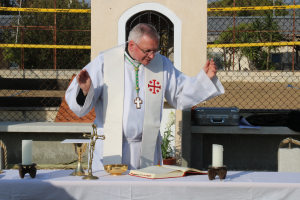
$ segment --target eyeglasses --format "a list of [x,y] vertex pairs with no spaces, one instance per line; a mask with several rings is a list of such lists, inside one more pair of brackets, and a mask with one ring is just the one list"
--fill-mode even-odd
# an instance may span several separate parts
[[141,51],[145,54],[147,55],[145,56],[149,56],[150,54],[155,55],[160,52],[158,49],[154,51],[153,51],[146,52],[143,50],[134,42]]

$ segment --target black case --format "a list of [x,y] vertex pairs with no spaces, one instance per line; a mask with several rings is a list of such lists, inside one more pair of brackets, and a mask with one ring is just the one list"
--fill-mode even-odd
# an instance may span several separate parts
[[238,108],[234,108],[214,107],[196,107],[194,113],[194,125],[203,126],[221,126],[238,125],[240,116],[239,115],[239,110]]

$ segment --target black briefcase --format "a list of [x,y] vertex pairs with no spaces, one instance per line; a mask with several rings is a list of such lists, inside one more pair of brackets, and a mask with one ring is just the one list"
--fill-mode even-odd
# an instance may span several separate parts
[[196,107],[194,111],[194,125],[203,126],[221,126],[234,125],[238,125],[240,116],[239,115],[239,110],[238,108],[218,107]]

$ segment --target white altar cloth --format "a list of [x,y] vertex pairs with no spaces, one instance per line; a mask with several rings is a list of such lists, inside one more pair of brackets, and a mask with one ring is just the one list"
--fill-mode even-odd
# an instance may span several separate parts
[[[25,179],[15,179],[18,174],[18,170],[4,170],[4,173],[0,174],[0,199],[10,200],[11,199],[44,199],[108,199],[157,199],[172,200],[177,199],[181,200],[192,199],[203,199],[207,200],[212,199],[229,199],[234,200],[249,199],[265,199],[272,200],[279,199],[292,200],[299,199],[300,195],[300,173],[268,172],[248,172],[229,171],[224,182],[217,179],[209,181],[207,175],[198,175],[176,178],[151,180],[127,175],[115,176],[111,176],[104,171],[99,171],[93,174],[101,178],[98,180],[85,181],[80,177],[69,176],[72,170],[38,170],[39,177],[32,179],[26,175]],[[41,175],[46,173],[47,176]]]

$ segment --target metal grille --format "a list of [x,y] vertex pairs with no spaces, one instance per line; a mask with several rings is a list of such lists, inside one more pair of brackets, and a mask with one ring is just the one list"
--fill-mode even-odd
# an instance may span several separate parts
[[207,52],[208,58],[213,58],[217,64],[219,69],[218,76],[222,82],[225,88],[225,94],[211,100],[199,106],[218,107],[236,107],[247,110],[255,110],[256,112],[265,111],[271,112],[292,110],[300,108],[299,100],[300,90],[299,78],[300,72],[299,58],[300,16],[300,0],[245,0],[241,1],[237,0],[208,0],[208,38]]
[[[282,111],[299,109],[300,75],[299,55],[300,19],[300,0],[242,0],[208,0],[208,38],[207,52],[208,58],[213,58],[219,67],[218,76],[224,85],[226,93],[199,106],[218,107],[236,107],[247,110],[264,111]],[[28,1],[17,1],[1,0],[0,13],[0,121],[43,121],[52,122],[56,120],[59,109],[63,108],[63,99],[65,91],[73,74],[77,74],[79,70],[90,61],[90,5],[78,0],[66,1],[46,1],[42,0]],[[132,17],[126,24],[127,35],[132,26],[140,22],[150,23],[155,26],[166,41],[161,47],[162,52],[172,60],[173,36],[173,25],[164,15],[154,12],[142,12]],[[66,110],[67,115],[63,117],[67,121],[73,121],[74,117]],[[86,118],[92,121],[92,116]]]
[[[82,67],[89,63],[90,59],[90,34],[91,26],[90,5],[82,1],[75,0],[69,1],[60,1],[56,0],[50,1],[39,0],[31,1],[7,1],[3,0],[0,10],[0,116],[0,121],[41,121],[52,122],[56,120],[58,111],[62,104],[65,92],[71,79],[73,74],[77,74]],[[64,120],[71,121],[74,116],[69,116]]]
[[148,11],[144,12],[138,13],[134,15],[127,21],[126,26],[126,38],[127,40],[130,31],[133,27],[139,23],[146,23],[150,24],[155,27],[160,36],[160,53],[165,56],[169,58],[173,63],[174,59],[174,26],[172,22],[165,16],[163,14],[152,11]]

